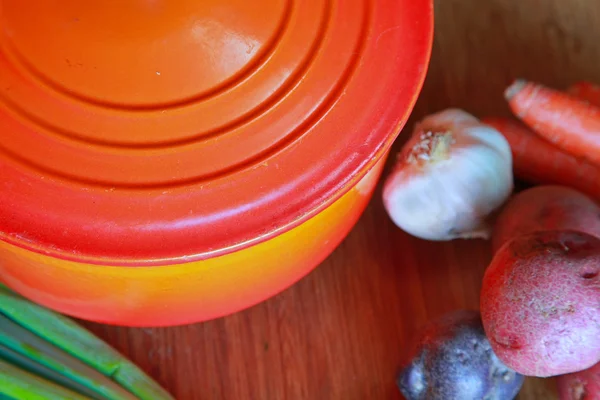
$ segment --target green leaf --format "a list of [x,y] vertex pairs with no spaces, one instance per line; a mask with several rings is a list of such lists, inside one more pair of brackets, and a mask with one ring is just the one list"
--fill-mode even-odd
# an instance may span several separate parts
[[141,400],[174,400],[174,398],[136,366],[107,344],[69,318],[37,305],[22,297],[0,284],[0,314],[2,314],[22,327],[93,368],[118,383]]
[[55,383],[61,386],[88,397],[94,400],[104,400],[106,399],[86,387],[75,382],[57,372],[22,355],[4,346],[0,345],[0,360],[3,360],[23,370]]
[[92,400],[89,398],[78,394],[20,369],[3,361],[0,361],[0,395],[5,398],[11,399],[28,400]]
[[0,315],[0,344],[19,354],[32,360],[89,389],[100,395],[102,399],[111,400],[136,400],[135,396],[98,371],[27,330],[4,316]]

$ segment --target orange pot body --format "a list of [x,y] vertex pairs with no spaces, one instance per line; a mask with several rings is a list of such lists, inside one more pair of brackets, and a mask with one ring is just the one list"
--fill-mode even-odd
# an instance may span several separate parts
[[326,258],[352,228],[369,200],[390,147],[409,117],[423,82],[428,65],[433,35],[433,0],[301,0],[183,0],[99,2],[90,1],[0,0],[0,280],[29,299],[68,315],[111,324],[138,326],[169,326],[208,320],[249,307],[287,288]]
[[173,265],[150,267],[127,267],[95,265],[54,258],[0,241],[0,275],[5,283],[30,299],[40,304],[72,316],[111,324],[133,326],[169,326],[209,320],[235,312],[260,302],[288,287],[308,273],[328,256],[350,231],[367,205],[380,174],[384,160],[382,158],[360,182],[325,209],[301,224],[271,239],[235,252],[210,259]]

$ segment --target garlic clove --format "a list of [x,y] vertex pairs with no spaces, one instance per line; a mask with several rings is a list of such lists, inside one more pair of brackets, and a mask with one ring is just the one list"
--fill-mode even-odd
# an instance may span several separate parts
[[463,110],[456,108],[450,108],[425,117],[421,122],[422,125],[430,127],[430,128],[435,126],[444,129],[448,130],[462,126],[480,124],[479,119]]
[[513,190],[512,160],[510,148],[502,135],[494,129],[481,123],[477,118],[459,109],[448,109],[427,117],[417,124],[411,137],[400,152],[397,163],[384,185],[383,197],[386,210],[395,224],[408,233],[425,240],[450,240],[460,238],[489,238],[491,227],[487,217],[505,202]]

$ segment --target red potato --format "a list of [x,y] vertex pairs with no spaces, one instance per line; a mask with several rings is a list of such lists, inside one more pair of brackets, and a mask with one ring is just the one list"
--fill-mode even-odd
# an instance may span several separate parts
[[496,220],[492,237],[492,244],[494,253],[507,241],[519,235],[526,234],[538,231],[557,230],[565,229],[583,232],[600,237],[600,206],[593,200],[582,193],[570,188],[556,185],[538,186],[522,191],[509,200]]
[[495,353],[506,366],[524,375],[546,377],[570,373],[588,368],[600,361],[600,239],[586,233],[562,230],[538,232],[519,236],[506,243],[498,250],[484,276],[480,305],[482,320],[486,334]]
[[557,383],[559,394],[561,400],[596,400],[600,399],[600,362],[589,369],[565,375],[559,376],[557,379]]

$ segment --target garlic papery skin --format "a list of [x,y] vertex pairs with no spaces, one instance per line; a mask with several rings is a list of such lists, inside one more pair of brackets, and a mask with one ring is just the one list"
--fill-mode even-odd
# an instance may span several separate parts
[[509,144],[497,130],[482,123],[475,117],[459,109],[448,109],[429,116],[416,126],[412,136],[405,145],[392,172],[385,181],[383,193],[384,205],[390,217],[396,225],[409,234],[426,240],[439,241],[473,238],[490,239],[491,225],[488,220],[490,214],[502,205],[512,193],[513,187],[512,157]]

